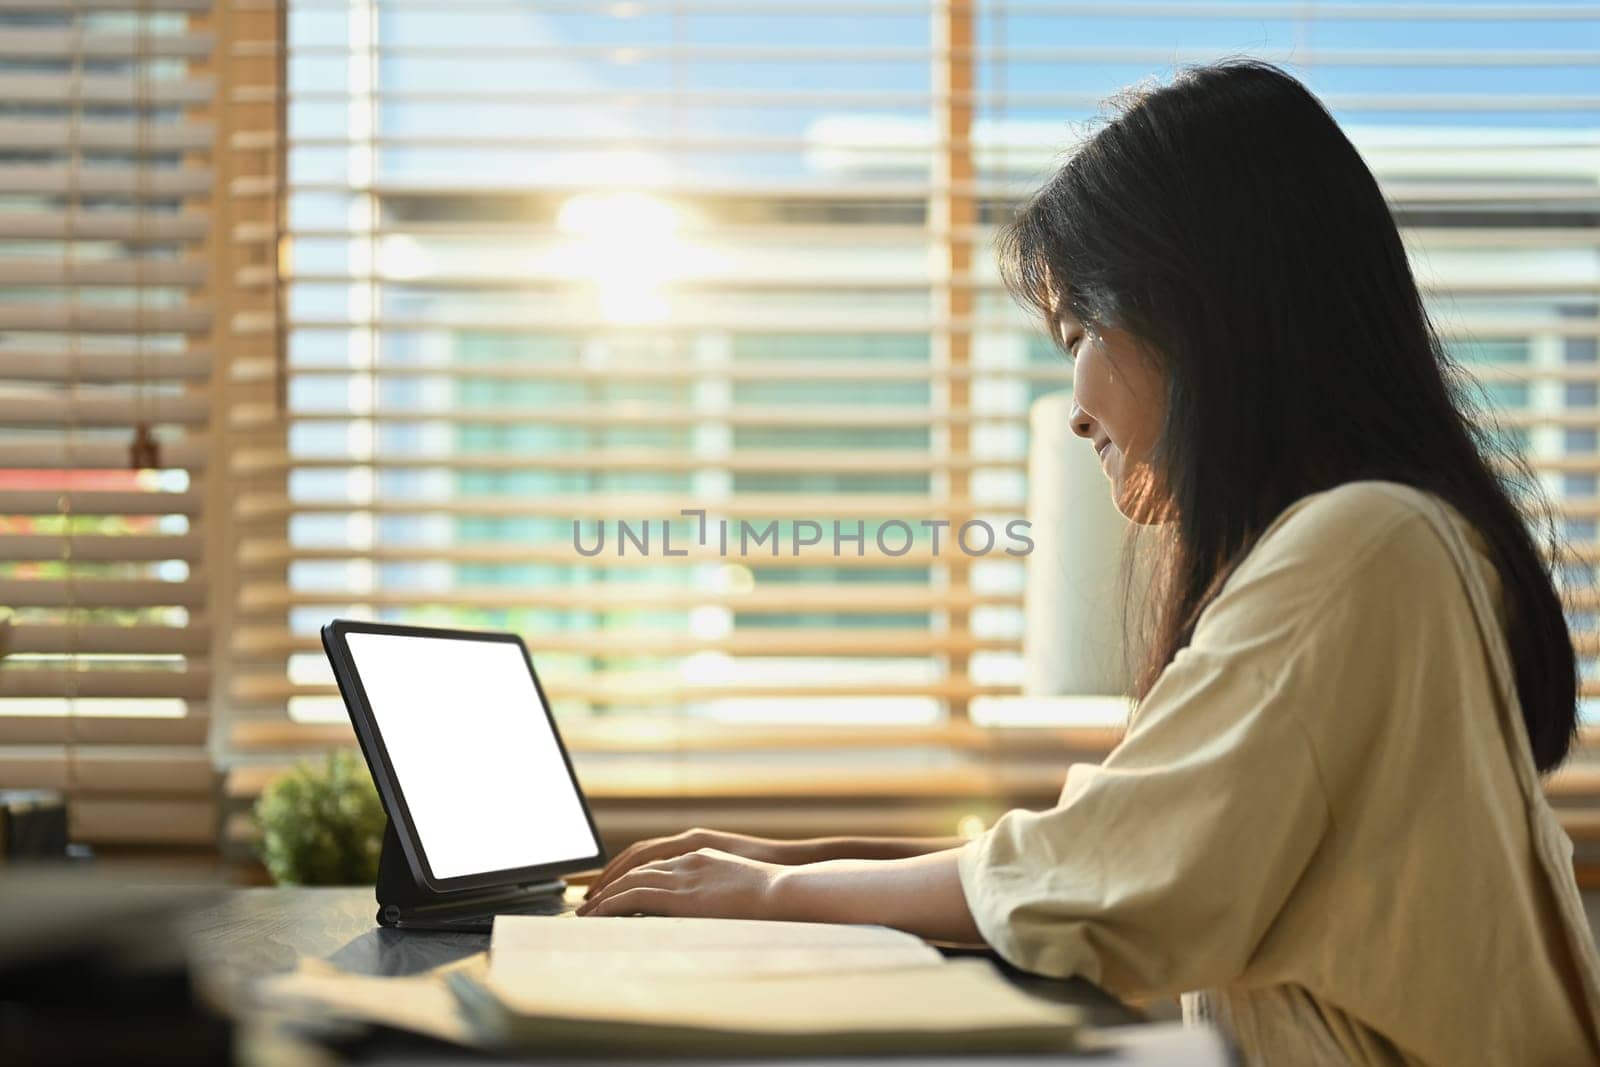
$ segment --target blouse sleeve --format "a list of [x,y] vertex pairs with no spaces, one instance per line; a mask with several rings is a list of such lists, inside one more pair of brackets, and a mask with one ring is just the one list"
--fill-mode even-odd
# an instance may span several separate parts
[[1001,956],[1027,971],[1054,976],[1081,975],[1125,999],[1174,994],[1237,980],[1309,862],[1330,823],[1330,807],[1315,748],[1299,717],[1337,691],[1338,679],[1325,677],[1328,656],[1300,654],[1340,638],[1354,612],[1324,610],[1333,599],[1362,598],[1355,550],[1372,550],[1381,539],[1370,526],[1358,546],[1334,544],[1302,523],[1269,546],[1263,542],[1204,613],[1191,643],[1174,658],[1148,693],[1122,743],[1099,765],[1073,765],[1056,806],[1044,812],[1013,810],[957,854],[961,884],[978,929]]

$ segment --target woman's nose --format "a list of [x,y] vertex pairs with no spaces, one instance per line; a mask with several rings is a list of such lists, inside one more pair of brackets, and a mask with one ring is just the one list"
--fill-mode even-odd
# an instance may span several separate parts
[[1073,432],[1080,437],[1089,438],[1093,437],[1093,419],[1089,416],[1074,402],[1071,407],[1069,417],[1069,423]]

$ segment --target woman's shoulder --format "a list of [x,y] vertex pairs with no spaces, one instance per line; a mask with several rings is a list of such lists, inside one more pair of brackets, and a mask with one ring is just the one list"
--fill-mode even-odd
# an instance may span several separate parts
[[1350,547],[1368,543],[1407,524],[1438,519],[1449,507],[1437,495],[1410,485],[1392,481],[1371,479],[1351,481],[1306,495],[1286,507],[1264,532],[1258,543],[1306,539],[1319,540]]
[[[1342,615],[1371,618],[1389,608],[1460,595],[1459,582],[1444,523],[1465,524],[1448,504],[1432,493],[1395,482],[1371,480],[1350,482],[1297,499],[1276,518],[1231,575],[1202,618],[1213,626],[1232,627],[1242,620],[1270,616],[1279,624],[1314,630]],[[1332,614],[1328,609],[1340,600],[1352,611]]]
[[1301,563],[1328,581],[1337,576],[1347,578],[1381,563],[1415,565],[1421,558],[1444,565],[1449,559],[1443,524],[1452,524],[1476,537],[1450,505],[1431,492],[1398,482],[1360,479],[1309,494],[1288,506],[1265,530],[1244,563],[1248,568]]

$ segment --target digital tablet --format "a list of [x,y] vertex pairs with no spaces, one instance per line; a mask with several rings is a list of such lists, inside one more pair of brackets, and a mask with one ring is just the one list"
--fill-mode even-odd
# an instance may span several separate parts
[[604,864],[604,848],[525,645],[517,634],[467,631],[341,620],[322,627],[323,643],[366,761],[417,884],[438,893],[540,882]]

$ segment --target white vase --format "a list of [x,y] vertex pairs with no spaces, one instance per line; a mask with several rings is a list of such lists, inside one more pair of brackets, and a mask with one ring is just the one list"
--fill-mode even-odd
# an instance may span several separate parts
[[[1124,546],[1132,525],[1118,512],[1112,500],[1111,485],[1090,442],[1073,434],[1070,425],[1071,394],[1061,391],[1037,398],[1030,411],[1030,451],[1028,471],[1028,514],[1035,546],[1026,563],[1024,658],[1024,693],[1031,697],[1124,695],[1129,683],[1124,640]],[[1134,582],[1135,604],[1145,588],[1136,571]]]

